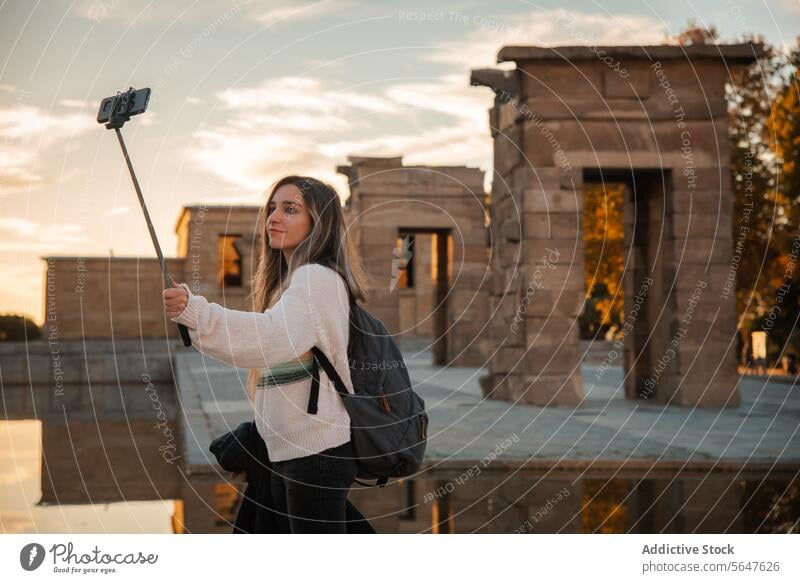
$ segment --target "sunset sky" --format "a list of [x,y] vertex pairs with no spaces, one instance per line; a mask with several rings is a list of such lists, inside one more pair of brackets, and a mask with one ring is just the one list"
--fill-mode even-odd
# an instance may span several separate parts
[[732,42],[748,31],[761,34],[773,45],[788,46],[800,31],[800,0],[706,0],[658,2],[602,1],[511,1],[445,3],[328,1],[300,3],[234,0],[149,2],[120,0],[11,0],[0,3],[0,313],[22,313],[42,322],[44,255],[155,255],[115,136],[95,121],[100,100],[130,86],[152,88],[149,111],[128,123],[122,130],[166,255],[175,255],[174,227],[181,205],[203,202],[260,204],[267,185],[286,173],[300,172],[331,181],[347,197],[345,180],[334,171],[350,155],[403,155],[405,164],[467,164],[491,171],[491,147],[487,116],[493,95],[488,88],[469,88],[470,68],[493,66],[497,50],[503,45],[658,44],[683,29],[688,19],[717,27],[723,42]]

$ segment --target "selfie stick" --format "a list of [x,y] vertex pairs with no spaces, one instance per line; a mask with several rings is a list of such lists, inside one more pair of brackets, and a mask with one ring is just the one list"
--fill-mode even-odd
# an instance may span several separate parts
[[[130,98],[132,91],[121,94],[118,94],[113,106],[109,121],[106,125],[107,129],[114,129],[118,139],[134,185],[147,225],[161,268],[165,287],[171,287],[174,281],[168,272],[163,254],[152,223],[137,179],[122,136],[120,129],[130,117],[127,113],[130,107]],[[184,346],[190,347],[192,343],[187,327],[182,324],[177,324]]]

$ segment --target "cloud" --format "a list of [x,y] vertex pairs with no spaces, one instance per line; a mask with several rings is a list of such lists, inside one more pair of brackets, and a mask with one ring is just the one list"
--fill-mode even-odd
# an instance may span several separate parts
[[3,149],[0,153],[0,200],[6,195],[29,187],[36,187],[44,184],[44,178],[39,174],[29,169],[33,162],[33,157],[29,151],[23,151],[7,149]]
[[104,211],[104,216],[113,216],[117,215],[126,214],[130,211],[130,207],[125,206],[121,207],[116,207],[105,212]]
[[61,99],[58,103],[63,106],[71,108],[79,109],[83,109],[95,104],[91,103],[86,100],[76,99]]
[[20,106],[15,108],[6,108],[0,109],[0,138],[8,140],[35,141],[47,147],[63,139],[88,130],[95,127],[88,122],[97,122],[93,117],[84,114],[68,113],[61,115],[48,113],[36,107],[30,106]]
[[228,109],[248,108],[249,111],[273,111],[277,108],[319,114],[331,112],[341,115],[349,106],[368,111],[391,112],[396,109],[389,100],[355,91],[346,91],[326,87],[321,80],[305,77],[283,77],[268,81],[255,88],[233,89],[227,90],[219,94],[219,98]]
[[0,217],[0,247],[4,252],[15,251],[51,252],[58,245],[79,243],[86,242],[85,230],[83,226],[75,224],[45,224],[18,217]]
[[352,0],[322,0],[318,2],[295,3],[285,2],[279,7],[260,10],[261,3],[250,0],[215,0],[215,2],[165,2],[144,6],[139,2],[115,0],[81,0],[71,9],[77,17],[97,23],[108,22],[127,24],[135,20],[137,24],[153,25],[177,20],[209,25],[217,19],[242,13],[247,20],[268,26],[310,19],[337,12],[353,5]]
[[778,4],[779,3],[782,10],[788,13],[800,13],[800,2],[797,0],[779,0]]
[[70,7],[73,13],[80,18],[96,23],[107,22],[114,22],[127,25],[135,20],[136,24],[158,24],[166,22],[172,22],[178,19],[184,22],[210,22],[224,14],[229,14],[239,12],[243,6],[248,4],[253,0],[217,0],[208,3],[198,2],[163,2],[146,4],[132,1],[112,0],[81,0]]
[[10,231],[21,236],[29,236],[36,232],[38,224],[28,220],[16,217],[0,217],[0,231]]
[[[223,125],[196,132],[190,156],[203,169],[255,196],[281,175],[296,172],[316,175],[334,184],[344,194],[347,190],[346,178],[335,173],[335,166],[346,161],[348,155],[389,156],[403,155],[407,163],[439,165],[472,165],[485,166],[491,162],[491,141],[489,136],[487,112],[493,96],[469,86],[466,76],[456,74],[437,77],[425,82],[393,83],[369,92],[341,88],[314,78],[284,77],[267,81],[257,87],[226,90],[218,95],[225,109],[233,114]],[[394,131],[387,130],[387,125],[401,128]]]
[[197,131],[188,155],[201,167],[229,183],[247,191],[245,196],[255,196],[279,176],[293,172],[312,173],[346,191],[346,179],[335,173],[335,165],[343,160],[334,160],[320,152],[320,144],[342,134],[373,127],[363,119],[375,115],[400,115],[402,108],[387,96],[338,88],[314,78],[283,77],[267,81],[255,87],[226,90],[216,95],[231,118],[219,126]]
[[292,23],[302,20],[307,20],[331,13],[335,13],[352,6],[353,2],[349,0],[324,0],[319,2],[313,3],[298,4],[286,3],[282,6],[268,10],[254,15],[253,19],[267,26],[272,26],[281,23]]
[[660,44],[666,33],[664,26],[661,22],[644,16],[630,15],[587,14],[579,11],[558,9],[554,10],[538,10],[523,14],[511,14],[504,16],[482,18],[478,15],[461,15],[478,28],[459,40],[442,42],[437,45],[437,50],[431,51],[421,58],[426,61],[456,65],[463,69],[496,66],[497,51],[504,45],[531,45],[544,46],[594,44],[600,45],[639,44]]
[[418,133],[396,134],[383,134],[376,131],[377,137],[361,140],[350,140],[331,143],[320,146],[320,150],[331,158],[343,158],[348,155],[381,156],[404,156],[403,164],[450,165],[462,165],[485,166],[492,153],[488,130],[484,127],[477,127],[468,121],[459,123],[443,125]]
[[450,74],[427,83],[409,83],[395,84],[386,89],[386,93],[394,102],[422,110],[428,110],[445,114],[482,125],[481,131],[487,133],[486,129],[488,122],[487,112],[492,103],[492,99],[485,93],[469,85],[468,77],[458,74]]
[[17,191],[32,187],[41,187],[53,182],[53,177],[44,177],[37,168],[37,160],[45,151],[58,145],[64,141],[91,130],[97,125],[94,116],[88,113],[75,113],[73,104],[64,112],[49,113],[35,106],[21,105],[0,109],[0,198]]
[[[267,81],[256,87],[226,90],[217,96],[231,116],[224,124],[197,131],[189,155],[203,169],[246,192],[243,198],[257,197],[279,176],[291,173],[312,174],[330,182],[344,195],[348,191],[346,178],[335,173],[336,165],[345,162],[348,155],[387,156],[403,155],[406,164],[487,166],[492,158],[487,113],[493,96],[469,86],[467,76],[454,74],[441,76],[425,82],[392,83],[368,92],[342,88],[315,78],[284,77]],[[389,132],[386,126],[400,128]]]

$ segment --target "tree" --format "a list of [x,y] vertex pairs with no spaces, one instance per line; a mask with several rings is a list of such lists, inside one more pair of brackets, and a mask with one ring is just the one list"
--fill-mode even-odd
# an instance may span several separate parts
[[[730,116],[731,161],[734,197],[734,240],[735,254],[739,257],[736,285],[737,312],[742,318],[740,329],[740,348],[749,342],[750,332],[764,328],[764,320],[776,304],[776,290],[782,285],[787,263],[787,236],[794,205],[781,186],[781,172],[776,155],[776,130],[775,107],[776,99],[785,91],[786,81],[780,73],[786,66],[786,56],[765,45],[765,57],[745,68],[733,69],[727,91]],[[782,320],[770,332],[771,353],[779,352],[787,337]],[[742,41],[759,41],[757,37],[745,37]],[[788,315],[781,309],[783,320]]]
[[621,286],[625,255],[624,248],[624,222],[623,218],[625,183],[587,183],[584,188],[583,232],[584,250],[584,288],[589,291],[584,311],[579,320],[582,338],[589,339],[603,333],[614,324],[618,330],[623,322],[623,308],[624,296]]
[[675,43],[682,46],[714,44],[718,42],[718,33],[716,27],[712,26],[708,27],[701,27],[694,19],[690,19],[687,23],[685,30],[675,39]]
[[782,71],[778,73],[782,81],[780,89],[770,108],[768,124],[770,143],[770,147],[775,156],[774,160],[777,180],[775,186],[787,200],[788,208],[782,224],[787,227],[785,231],[790,237],[794,235],[800,223],[800,65],[800,36],[798,42],[788,55],[780,61]]
[[36,340],[41,337],[41,329],[31,320],[21,315],[0,315],[0,341],[17,341]]
[[776,75],[780,83],[779,90],[770,105],[766,126],[773,180],[771,184],[776,198],[780,203],[774,216],[773,229],[775,245],[780,251],[775,263],[775,271],[770,299],[771,308],[763,318],[770,317],[770,312],[777,313],[776,319],[762,322],[765,327],[769,323],[768,337],[775,356],[785,353],[800,353],[800,335],[797,328],[797,317],[800,311],[800,42],[793,49],[779,60]]

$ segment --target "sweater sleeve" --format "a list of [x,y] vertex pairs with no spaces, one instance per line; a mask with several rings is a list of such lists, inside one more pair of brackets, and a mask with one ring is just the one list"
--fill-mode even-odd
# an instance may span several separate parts
[[319,342],[319,315],[312,294],[318,288],[313,267],[305,265],[295,270],[289,285],[274,306],[263,313],[251,312],[228,309],[216,303],[210,303],[203,296],[195,295],[183,284],[189,295],[188,304],[181,314],[170,320],[187,326],[194,346],[208,356],[239,368],[271,368],[278,364],[298,358]]

